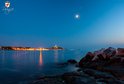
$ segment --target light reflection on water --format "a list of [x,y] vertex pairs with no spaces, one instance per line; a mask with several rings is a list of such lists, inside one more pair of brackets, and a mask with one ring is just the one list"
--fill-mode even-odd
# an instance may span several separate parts
[[42,53],[42,51],[40,51],[39,61],[39,65],[42,66],[43,62]]
[[56,64],[58,61],[58,50],[54,50],[54,57]]
[[85,52],[81,51],[81,50],[76,51],[64,50],[52,50],[50,51],[0,51],[0,84],[18,84],[19,81],[29,80],[33,78],[31,77],[37,76],[50,75],[61,74],[68,71],[72,71],[74,70],[72,66],[61,66],[57,64],[62,63],[63,63],[70,59],[74,59],[79,60]]

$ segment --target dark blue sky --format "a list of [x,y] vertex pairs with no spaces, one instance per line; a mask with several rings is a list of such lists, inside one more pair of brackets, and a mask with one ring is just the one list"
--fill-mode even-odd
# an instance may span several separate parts
[[[6,0],[0,0],[0,45],[7,45],[22,46],[43,47],[48,47],[52,46],[56,44],[65,47],[78,47],[95,46],[104,45],[102,46],[109,45],[120,45],[124,43],[124,0],[9,0],[11,4],[10,8],[14,8],[14,10],[7,14],[2,9],[4,8],[4,4]],[[74,15],[79,14],[80,18],[76,19]]]

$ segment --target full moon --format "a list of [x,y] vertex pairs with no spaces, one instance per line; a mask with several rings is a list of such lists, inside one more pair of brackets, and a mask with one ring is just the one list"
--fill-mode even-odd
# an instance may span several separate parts
[[80,17],[79,13],[78,15],[77,13],[75,16],[76,19],[79,19]]

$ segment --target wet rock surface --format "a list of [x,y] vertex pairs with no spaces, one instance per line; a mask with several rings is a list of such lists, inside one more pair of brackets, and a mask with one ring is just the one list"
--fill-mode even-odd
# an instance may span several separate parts
[[50,77],[45,77],[39,78],[39,79],[34,81],[31,83],[28,84],[66,84],[62,79],[60,76],[51,76],[53,77],[48,76]]
[[118,79],[112,75],[112,74],[96,70],[92,69],[82,69],[79,71],[72,72],[66,73],[62,74],[64,75],[54,76],[42,77],[28,84],[124,84],[124,81]]

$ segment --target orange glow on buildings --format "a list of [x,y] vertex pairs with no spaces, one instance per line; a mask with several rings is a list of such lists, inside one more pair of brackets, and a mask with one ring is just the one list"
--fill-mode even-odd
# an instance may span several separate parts
[[29,51],[35,51],[35,50],[39,51],[44,50],[48,50],[50,49],[42,48],[25,48],[21,47],[23,48],[16,47],[12,47],[13,50],[22,51],[26,51],[24,50]]
[[17,51],[23,50],[21,51],[25,50],[24,51],[26,50],[31,51],[36,50],[36,48],[25,48],[21,47],[23,48],[16,47],[12,47],[13,50],[19,50]]

